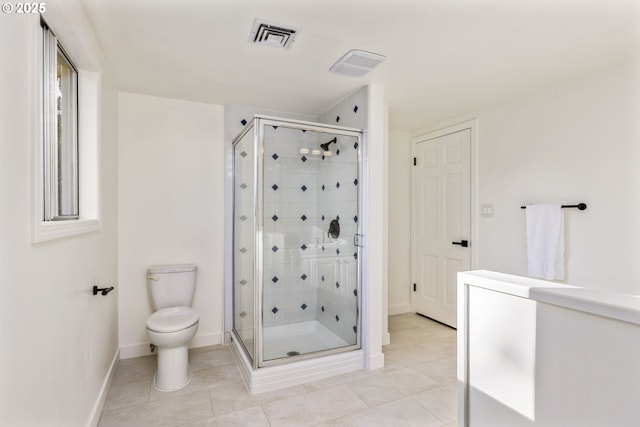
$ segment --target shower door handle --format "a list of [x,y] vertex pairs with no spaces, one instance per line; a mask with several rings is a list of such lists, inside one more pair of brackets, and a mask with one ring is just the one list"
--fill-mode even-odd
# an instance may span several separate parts
[[354,246],[359,247],[363,247],[361,240],[363,237],[363,235],[361,234],[356,233],[355,235],[354,233],[353,244]]

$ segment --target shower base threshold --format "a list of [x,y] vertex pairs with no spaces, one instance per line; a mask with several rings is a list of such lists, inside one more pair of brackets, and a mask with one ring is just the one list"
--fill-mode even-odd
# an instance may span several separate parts
[[264,360],[270,360],[289,357],[294,353],[303,354],[343,347],[351,345],[344,340],[317,320],[308,321],[268,327],[264,328],[263,342],[264,348]]
[[263,393],[288,387],[319,380],[359,370],[366,370],[365,351],[360,349],[333,354],[321,355],[300,360],[295,357],[285,358],[286,362],[278,365],[263,367],[254,370],[252,364],[245,353],[239,341],[232,336],[230,347],[243,381],[249,393],[254,394]]

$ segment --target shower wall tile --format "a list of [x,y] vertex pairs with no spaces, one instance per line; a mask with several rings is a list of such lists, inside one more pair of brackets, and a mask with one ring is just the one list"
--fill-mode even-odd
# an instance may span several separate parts
[[[231,141],[242,132],[249,122],[253,118],[255,114],[259,114],[267,116],[274,116],[299,120],[310,121],[316,121],[317,117],[312,115],[293,113],[289,113],[247,106],[232,105],[225,106],[226,140]],[[244,119],[245,124],[241,123]]]
[[326,251],[332,253],[318,260],[314,270],[314,280],[317,288],[318,306],[318,320],[324,325],[349,343],[355,343],[356,333],[353,328],[357,323],[357,316],[356,303],[359,295],[354,291],[357,287],[356,283],[357,273],[357,263],[352,257],[345,255],[341,256],[335,255],[335,250],[345,254],[352,251],[347,243],[343,245],[332,246]]
[[[318,117],[318,122],[335,125],[364,129],[367,127],[368,107],[367,87],[364,87],[343,101],[337,104],[325,113]],[[341,117],[338,123],[336,120],[337,117]]]
[[[306,310],[307,306],[302,296],[302,292],[296,291],[292,291],[289,297],[289,308],[290,312],[289,314],[291,322],[301,322]],[[305,309],[300,308],[304,304]]]
[[263,321],[265,327],[286,324],[290,322],[289,295],[279,296],[269,296],[265,295],[263,298]]

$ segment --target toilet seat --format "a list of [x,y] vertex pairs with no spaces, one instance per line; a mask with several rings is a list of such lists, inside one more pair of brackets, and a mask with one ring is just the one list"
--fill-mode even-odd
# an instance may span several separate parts
[[171,307],[160,309],[147,318],[146,322],[146,326],[149,330],[160,333],[167,333],[180,331],[189,328],[198,322],[199,317],[196,311],[188,307],[180,306],[182,307]]

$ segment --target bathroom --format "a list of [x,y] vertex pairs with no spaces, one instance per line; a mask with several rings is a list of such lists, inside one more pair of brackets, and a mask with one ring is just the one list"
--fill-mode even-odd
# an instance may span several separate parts
[[[226,189],[229,170],[228,146],[241,127],[237,121],[232,129],[226,104],[182,100],[168,94],[148,94],[119,87],[112,72],[103,71],[101,87],[99,177],[101,217],[100,231],[38,244],[31,243],[33,104],[24,94],[33,92],[34,37],[20,16],[2,14],[0,24],[1,39],[17,41],[0,47],[3,58],[12,58],[13,67],[3,67],[0,138],[2,182],[2,293],[0,315],[2,340],[15,350],[1,352],[3,384],[0,415],[2,423],[21,420],[33,425],[47,419],[77,425],[90,424],[98,414],[104,383],[117,354],[123,358],[149,353],[143,325],[151,309],[144,279],[149,264],[191,262],[199,266],[194,307],[200,315],[200,328],[191,345],[198,347],[222,342],[225,322],[225,242],[230,231],[225,225],[230,196]],[[385,105],[389,105],[389,115],[400,116],[383,96],[386,88],[373,84],[367,88],[377,109],[378,139],[370,139],[371,155],[370,174],[372,193],[370,219],[376,232],[366,237],[375,250],[370,259],[371,277],[379,283],[372,297],[379,302],[368,340],[380,349],[387,339],[386,316],[411,311],[410,238],[411,139],[421,134],[474,118],[478,124],[478,137],[474,154],[473,237],[474,267],[525,275],[522,204],[532,202],[586,200],[590,206],[584,215],[571,215],[567,229],[569,282],[622,293],[640,293],[640,271],[634,265],[640,251],[636,238],[640,233],[640,173],[634,161],[640,157],[637,61],[619,55],[582,63],[583,70],[520,93],[505,93],[491,104],[434,114],[410,125],[397,120],[384,129]],[[75,32],[85,36],[91,25],[74,2],[46,2],[51,11],[76,23]],[[89,295],[92,284],[117,287],[106,297]],[[479,206],[493,204],[494,217],[481,217]],[[87,60],[96,71],[102,59],[93,56]],[[326,102],[326,110],[342,99],[337,97]]]
[[[234,241],[223,233],[233,231],[232,225],[224,226],[234,203],[220,204],[214,194],[225,194],[226,174],[231,167],[226,161],[233,141],[257,113],[273,115],[271,111],[233,106],[224,108],[132,94],[121,93],[119,97],[120,141],[124,144],[120,150],[120,181],[128,183],[119,189],[122,204],[132,203],[130,209],[136,214],[120,218],[120,283],[137,283],[145,274],[147,266],[179,258],[178,263],[190,262],[198,265],[196,292],[193,307],[200,316],[198,332],[190,345],[198,347],[223,343],[224,310],[211,311],[209,301],[230,299],[233,291],[224,289],[224,277],[218,272],[234,270],[225,266],[225,253],[230,253],[225,243]],[[132,344],[120,346],[120,357],[128,358],[150,354],[145,330],[138,327],[151,313],[146,285],[120,288],[120,298],[131,302],[129,308],[120,307],[120,341]],[[340,116],[340,125],[360,129],[366,127],[367,114],[372,105],[368,100],[370,94],[376,95],[375,89],[363,88],[320,117],[289,115],[290,119],[334,124]],[[229,138],[221,147],[211,146],[210,137],[225,128]],[[354,181],[358,173],[354,169],[345,190],[357,188]],[[276,242],[268,242],[265,236],[265,244],[269,255]],[[313,234],[320,242],[328,229]],[[221,117],[219,122],[208,119],[217,114]],[[143,174],[140,169],[141,163],[149,166]],[[343,220],[342,229],[346,232],[350,226]],[[184,206],[193,206],[192,212],[184,212]],[[141,111],[149,122],[140,122]],[[381,333],[376,332],[379,351]],[[141,192],[147,193],[143,200],[138,196]],[[158,233],[160,223],[165,232]],[[218,182],[211,191],[211,182]],[[346,154],[341,154],[337,159],[342,160]],[[167,169],[177,173],[166,174]],[[283,210],[280,217],[289,213]],[[352,213],[348,219],[354,222]],[[191,189],[182,193],[182,188]],[[148,219],[153,211],[153,220]]]

